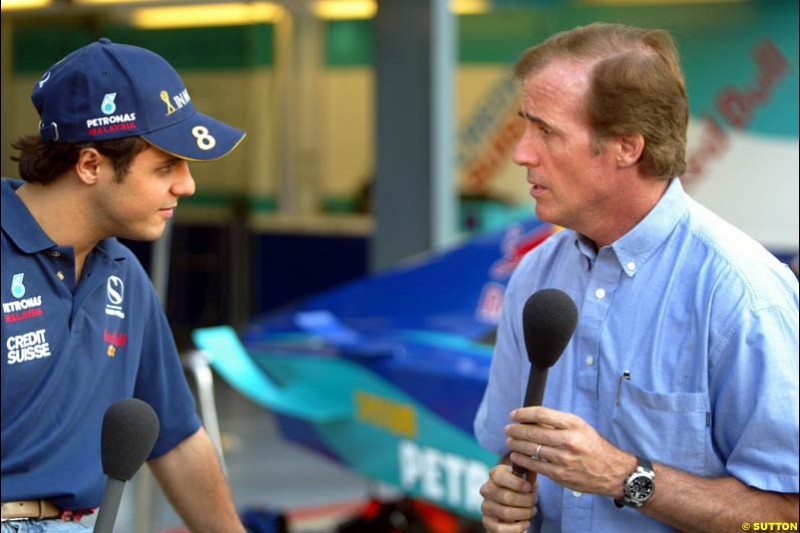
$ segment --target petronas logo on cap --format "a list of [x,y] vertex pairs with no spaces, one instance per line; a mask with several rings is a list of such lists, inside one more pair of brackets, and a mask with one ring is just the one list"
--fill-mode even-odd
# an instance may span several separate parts
[[106,115],[110,115],[115,112],[116,108],[115,102],[115,98],[117,93],[107,93],[104,97],[101,107],[102,112]]

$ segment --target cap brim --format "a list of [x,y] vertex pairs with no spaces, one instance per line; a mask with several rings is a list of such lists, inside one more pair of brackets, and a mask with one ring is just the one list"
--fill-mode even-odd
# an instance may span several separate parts
[[190,118],[157,131],[140,135],[149,143],[166,152],[186,160],[197,161],[207,161],[220,158],[231,152],[242,140],[246,135],[244,131],[235,128],[202,113],[196,112]]

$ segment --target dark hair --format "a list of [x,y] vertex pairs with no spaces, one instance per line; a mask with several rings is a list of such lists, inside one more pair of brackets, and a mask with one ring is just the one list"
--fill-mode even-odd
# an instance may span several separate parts
[[640,133],[645,138],[645,146],[640,159],[640,165],[647,174],[664,178],[682,175],[686,168],[685,157],[687,131],[689,114],[687,93],[676,46],[671,36],[663,30],[643,29],[620,24],[595,23],[554,35],[542,43],[527,50],[514,67],[514,77],[524,81],[527,76],[542,69],[555,59],[595,62],[585,104],[588,123],[592,129],[594,149],[598,153],[610,137]]
[[19,174],[21,178],[27,182],[43,184],[48,184],[71,169],[78,161],[82,149],[89,148],[94,148],[112,162],[117,179],[121,179],[127,173],[134,158],[150,145],[140,137],[127,137],[118,139],[86,143],[72,143],[50,142],[43,141],[38,134],[31,134],[20,137],[11,146],[20,153],[16,156],[11,156],[12,160],[18,163]]

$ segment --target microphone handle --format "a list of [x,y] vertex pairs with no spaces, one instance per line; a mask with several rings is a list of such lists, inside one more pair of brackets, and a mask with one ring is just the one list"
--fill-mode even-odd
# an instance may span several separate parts
[[[542,405],[549,368],[538,368],[532,365],[530,369],[525,398],[524,407],[538,406]],[[529,472],[527,469],[512,462],[512,470],[514,474],[526,480]]]
[[121,501],[125,484],[125,481],[109,476],[106,483],[93,533],[112,533]]
[[529,470],[527,468],[520,466],[512,461],[512,472],[517,476],[526,480],[528,479]]
[[549,368],[538,368],[532,365],[530,370],[525,399],[524,407],[538,406],[542,405]]

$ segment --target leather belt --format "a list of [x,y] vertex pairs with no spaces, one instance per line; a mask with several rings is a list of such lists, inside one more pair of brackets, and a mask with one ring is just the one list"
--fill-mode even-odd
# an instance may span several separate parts
[[10,519],[14,519],[31,518],[35,519],[56,518],[60,517],[63,510],[48,500],[41,499],[39,500],[30,500],[20,501],[2,502],[1,513],[3,520]]

